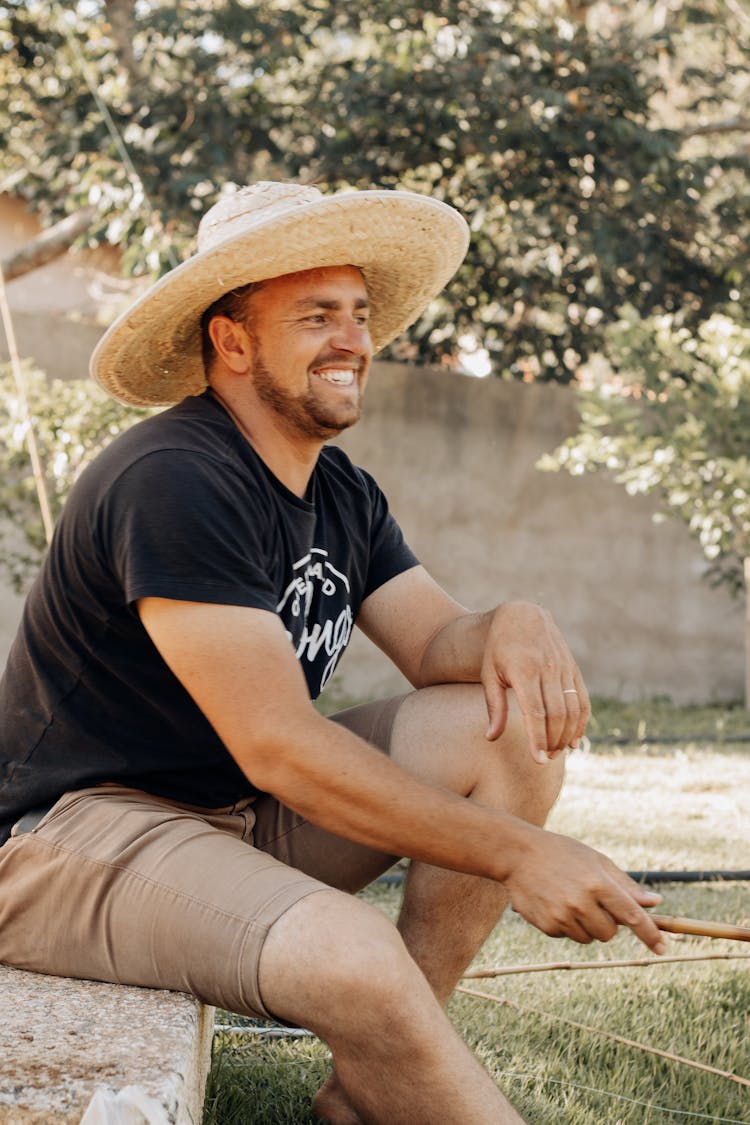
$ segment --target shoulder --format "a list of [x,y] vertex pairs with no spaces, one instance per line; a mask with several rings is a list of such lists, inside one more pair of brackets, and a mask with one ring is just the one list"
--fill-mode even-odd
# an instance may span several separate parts
[[186,480],[193,482],[196,487],[214,480],[231,480],[252,470],[240,457],[236,430],[223,412],[203,395],[187,399],[172,408],[138,422],[118,437],[91,462],[81,475],[71,495],[72,502],[81,501],[90,506],[116,499],[121,494],[129,495],[133,490],[144,492],[178,490]]
[[227,535],[238,534],[250,524],[257,527],[266,520],[269,507],[268,490],[262,474],[254,470],[252,461],[242,455],[236,429],[221,411],[197,397],[142,421],[115,439],[84,471],[72,489],[60,519],[61,536],[76,543],[81,535],[94,538],[105,552],[124,537],[145,539],[179,525],[188,534],[198,527],[204,536],[207,527],[224,528]]
[[114,474],[143,458],[153,454],[168,455],[206,455],[224,459],[234,446],[236,432],[229,419],[207,398],[200,396],[187,399],[178,405],[137,423],[113,441],[94,463],[105,473]]
[[321,452],[318,464],[320,474],[339,485],[347,488],[352,491],[359,491],[367,494],[373,501],[382,495],[382,491],[374,477],[365,469],[353,463],[346,453],[338,446],[326,445]]

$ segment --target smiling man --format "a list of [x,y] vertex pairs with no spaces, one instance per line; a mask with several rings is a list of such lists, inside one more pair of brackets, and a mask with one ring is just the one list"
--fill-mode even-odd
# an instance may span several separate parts
[[[213,1005],[308,1026],[330,1044],[335,1066],[312,1107],[324,1122],[404,1125],[511,1123],[522,1120],[453,1030],[442,1006],[508,903],[542,931],[584,942],[609,940],[623,923],[658,953],[662,938],[643,908],[657,902],[598,852],[542,828],[562,781],[564,753],[583,733],[590,709],[579,669],[548,612],[529,602],[505,602],[484,613],[468,612],[437,585],[411,552],[374,479],[326,441],[359,419],[372,355],[412,323],[460,265],[469,237],[461,215],[439,201],[405,192],[374,191],[327,196],[293,184],[262,183],[224,197],[201,221],[197,254],[160,281],[105,334],[92,359],[92,373],[109,392],[129,403],[172,406],[121,435],[84,473],[73,490],[26,608],[0,690],[0,960],[37,971],[188,991]],[[325,719],[310,705],[332,674],[356,623],[399,667],[415,690]],[[397,926],[352,894],[404,856],[412,858]]]

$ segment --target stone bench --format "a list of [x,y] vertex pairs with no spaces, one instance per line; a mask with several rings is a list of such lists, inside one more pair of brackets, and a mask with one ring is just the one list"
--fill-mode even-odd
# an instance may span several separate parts
[[214,1010],[183,994],[45,976],[0,966],[0,1125],[133,1125],[200,1125],[213,1034]]

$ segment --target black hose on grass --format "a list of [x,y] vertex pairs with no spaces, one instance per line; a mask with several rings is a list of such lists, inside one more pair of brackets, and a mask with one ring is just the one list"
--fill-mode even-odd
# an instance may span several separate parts
[[682,871],[632,871],[628,872],[631,878],[640,883],[699,883],[733,881],[750,881],[750,870],[684,870]]
[[657,735],[616,735],[586,736],[588,742],[592,745],[609,745],[624,746],[649,744],[662,745],[671,745],[690,744],[710,742],[714,746],[726,743],[750,743],[750,733],[710,734],[705,732],[701,734]]
[[[750,870],[684,870],[680,871],[630,871],[626,873],[637,882],[646,884],[669,883],[700,883],[734,881],[750,881]],[[404,873],[394,872],[384,874],[376,880],[376,884],[393,886],[401,884],[405,877]]]

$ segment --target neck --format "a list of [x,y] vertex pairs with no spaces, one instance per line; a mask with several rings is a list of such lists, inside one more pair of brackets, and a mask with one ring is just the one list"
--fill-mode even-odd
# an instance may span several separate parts
[[275,476],[292,492],[301,498],[305,495],[323,443],[319,442],[296,443],[279,427],[266,419],[262,410],[256,412],[243,408],[243,403],[232,401],[232,397],[219,391],[213,385],[209,388],[214,398],[220,403],[245,439]]

